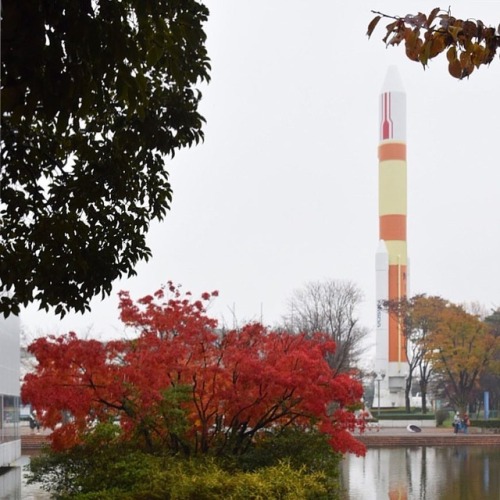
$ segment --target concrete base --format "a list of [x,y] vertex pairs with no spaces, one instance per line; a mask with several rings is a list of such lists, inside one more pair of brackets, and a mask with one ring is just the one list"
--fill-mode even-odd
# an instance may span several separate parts
[[376,380],[374,399],[373,398],[372,412],[380,405],[381,408],[405,407],[405,392],[404,388],[389,388],[389,384],[394,377],[386,377],[380,384],[380,395],[379,392],[378,382]]
[[0,477],[0,499],[21,499],[21,489],[22,471],[21,467],[14,466],[16,467],[11,467],[4,473]]
[[21,439],[17,439],[0,444],[0,467],[8,467],[13,463],[20,458],[21,454]]

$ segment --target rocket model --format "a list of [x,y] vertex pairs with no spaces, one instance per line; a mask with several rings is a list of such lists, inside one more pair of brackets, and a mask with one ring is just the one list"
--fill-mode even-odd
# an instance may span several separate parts
[[376,256],[376,295],[377,303],[376,360],[375,367],[378,375],[379,391],[383,407],[404,404],[404,388],[407,371],[406,357],[402,327],[396,316],[380,309],[379,305],[386,300],[399,300],[407,296],[408,268],[406,232],[407,208],[406,120],[406,96],[396,66],[391,66],[388,70],[380,98],[380,112],[378,157],[379,161],[379,243]]

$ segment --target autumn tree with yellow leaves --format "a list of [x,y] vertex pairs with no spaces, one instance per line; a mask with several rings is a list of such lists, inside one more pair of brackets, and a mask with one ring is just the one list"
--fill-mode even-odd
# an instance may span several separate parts
[[427,399],[429,382],[434,372],[434,368],[429,353],[434,348],[433,343],[433,333],[439,320],[441,311],[442,312],[448,303],[439,296],[418,295],[409,300],[409,310],[406,319],[405,329],[408,333],[410,342],[412,346],[418,372],[419,387],[422,399],[422,409],[423,413],[427,413]]
[[438,378],[446,396],[452,405],[464,411],[475,398],[476,391],[481,388],[481,377],[488,373],[493,374],[498,371],[498,361],[500,342],[500,337],[487,321],[483,321],[478,315],[467,312],[463,306],[454,304],[438,296],[427,296],[423,294],[397,301],[387,301],[383,306],[391,314],[396,315],[399,319],[404,337],[409,371],[406,390],[407,409],[409,410],[409,396],[414,377],[418,377],[423,409],[425,413],[428,388],[431,378]]
[[487,324],[476,315],[469,313],[461,306],[449,303],[446,307],[439,311],[436,323],[427,343],[428,351],[427,356],[433,367],[434,372],[441,375],[444,382],[444,389],[448,399],[454,406],[462,411],[466,411],[473,398],[474,391],[479,388],[480,376],[491,366],[500,346],[499,338],[494,336]]
[[405,350],[408,363],[408,374],[406,378],[405,397],[406,411],[411,412],[410,397],[414,379],[418,378],[420,392],[422,397],[422,412],[427,414],[427,395],[429,382],[433,372],[433,367],[428,354],[430,349],[429,345],[432,334],[440,317],[440,311],[447,306],[448,302],[440,297],[421,294],[412,297],[399,300],[387,301],[381,306],[397,317],[402,329]]

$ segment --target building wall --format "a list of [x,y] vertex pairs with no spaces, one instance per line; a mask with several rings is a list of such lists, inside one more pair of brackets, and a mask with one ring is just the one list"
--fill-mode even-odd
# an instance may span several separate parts
[[[0,499],[18,499],[23,498],[21,495],[22,473],[20,466],[10,468],[0,476]],[[25,498],[36,498],[29,496],[31,497],[26,496]]]
[[19,429],[20,372],[20,318],[10,316],[8,319],[0,317],[0,467],[8,465],[20,457],[21,447]]

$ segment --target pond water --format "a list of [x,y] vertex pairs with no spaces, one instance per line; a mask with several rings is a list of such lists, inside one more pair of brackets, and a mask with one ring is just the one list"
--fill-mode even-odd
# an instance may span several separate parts
[[[455,446],[451,447],[373,448],[369,448],[365,457],[346,456],[342,464],[342,480],[345,491],[344,500],[385,500],[389,499],[414,500],[500,500],[500,449],[496,447]],[[27,486],[24,481],[25,472],[22,467],[29,463],[29,457],[23,457],[18,461],[18,465],[0,476],[0,500],[49,500],[50,495],[34,485]]]
[[342,464],[342,479],[344,488],[347,492],[344,498],[348,500],[385,500],[390,499],[415,500],[500,500],[500,451],[498,447],[453,446],[449,447],[373,448],[369,448],[365,457],[346,456]]

